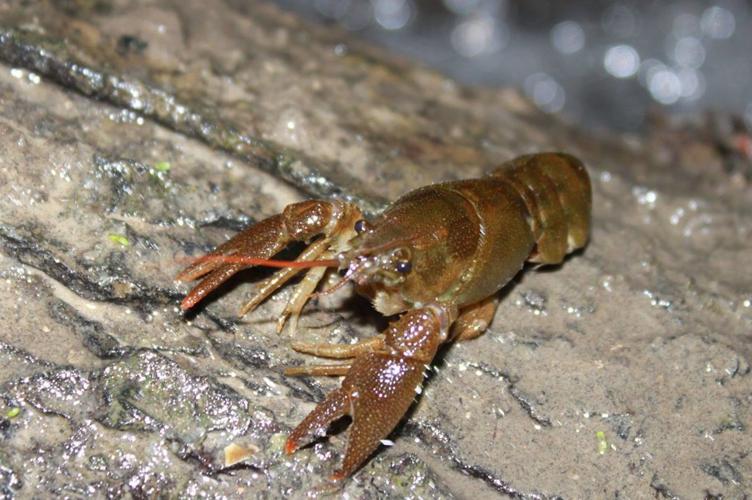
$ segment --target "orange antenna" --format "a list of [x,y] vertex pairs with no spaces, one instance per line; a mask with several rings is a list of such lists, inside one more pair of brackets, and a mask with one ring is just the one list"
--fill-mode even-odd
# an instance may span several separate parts
[[333,267],[339,267],[340,263],[335,259],[330,259],[306,261],[295,261],[257,258],[239,255],[205,255],[194,260],[193,265],[213,261],[230,264],[245,264],[251,266],[263,266],[268,267],[291,268]]

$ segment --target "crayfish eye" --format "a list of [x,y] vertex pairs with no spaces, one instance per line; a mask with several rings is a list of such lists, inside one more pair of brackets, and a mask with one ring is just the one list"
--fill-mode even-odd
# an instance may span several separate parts
[[354,226],[354,230],[359,234],[360,234],[368,230],[369,225],[367,221],[363,219],[359,219],[361,220],[356,221]]
[[412,268],[411,262],[407,261],[401,261],[397,263],[396,268],[397,272],[401,273],[402,274],[406,274],[410,272]]

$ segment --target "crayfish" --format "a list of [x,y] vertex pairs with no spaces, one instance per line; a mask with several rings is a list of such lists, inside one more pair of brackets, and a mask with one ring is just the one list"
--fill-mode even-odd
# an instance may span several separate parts
[[[293,325],[329,268],[345,274],[340,283],[352,282],[359,293],[371,299],[376,310],[385,315],[402,315],[381,334],[352,345],[294,343],[294,350],[319,357],[346,360],[338,364],[323,364],[287,369],[287,375],[344,376],[341,387],[331,393],[290,433],[284,449],[289,455],[314,436],[325,434],[328,425],[345,414],[353,417],[342,467],[331,477],[341,481],[358,469],[397,425],[418,393],[426,370],[442,343],[478,337],[491,322],[498,302],[497,293],[529,261],[543,265],[561,263],[567,253],[585,246],[590,227],[591,185],[586,169],[578,159],[565,153],[543,153],[519,157],[504,164],[483,178],[435,184],[406,193],[369,222],[355,204],[339,201],[310,200],[289,205],[280,213],[250,226],[206,256],[198,258],[175,278],[184,282],[206,276],[182,301],[181,308],[189,309],[241,269],[256,265],[284,268],[262,282],[253,298],[240,310],[243,315],[304,269],[308,269],[281,314],[277,330],[281,330],[288,318]],[[271,259],[295,240],[309,244],[293,262]]]

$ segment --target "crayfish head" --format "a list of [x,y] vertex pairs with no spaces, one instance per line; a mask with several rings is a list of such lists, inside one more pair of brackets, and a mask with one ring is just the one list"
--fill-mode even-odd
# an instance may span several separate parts
[[357,285],[358,292],[372,299],[374,305],[379,312],[389,315],[435,302],[445,302],[454,300],[457,288],[462,286],[461,276],[472,264],[477,243],[477,227],[473,233],[472,220],[460,210],[451,210],[429,193],[417,200],[407,199],[396,203],[374,220],[372,224],[359,221],[354,228],[357,234],[350,242],[350,250],[340,256],[340,269],[346,269],[347,279]]
[[411,239],[391,233],[385,235],[378,227],[372,228],[363,221],[355,226],[359,234],[352,241],[352,249],[339,255],[340,269],[346,269],[345,279],[354,282],[359,292],[372,299],[377,310],[384,314],[391,315],[408,309],[410,305],[403,300],[401,291],[412,275],[414,253],[409,244]]
[[355,283],[360,294],[370,298],[378,311],[386,315],[392,315],[408,309],[410,305],[404,301],[401,290],[408,278],[412,267],[409,250],[405,248],[396,248],[391,250],[368,255],[358,255],[350,260],[346,277]]
[[404,246],[384,251],[366,255],[356,255],[349,259],[348,272],[350,279],[360,286],[377,283],[391,289],[397,288],[405,282],[412,268],[410,250]]

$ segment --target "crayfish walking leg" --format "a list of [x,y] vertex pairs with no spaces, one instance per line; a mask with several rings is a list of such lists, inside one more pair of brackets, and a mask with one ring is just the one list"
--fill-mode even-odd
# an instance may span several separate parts
[[341,468],[333,474],[332,480],[340,480],[349,476],[372,454],[379,444],[397,425],[414,399],[425,374],[425,370],[433,359],[439,346],[446,336],[446,312],[438,307],[428,307],[406,313],[386,330],[383,345],[375,342],[375,348],[369,352],[361,353],[353,360],[340,388],[332,392],[296,427],[287,440],[285,448],[286,453],[291,454],[301,446],[303,440],[313,435],[323,435],[331,422],[348,414],[352,419],[348,444]]

